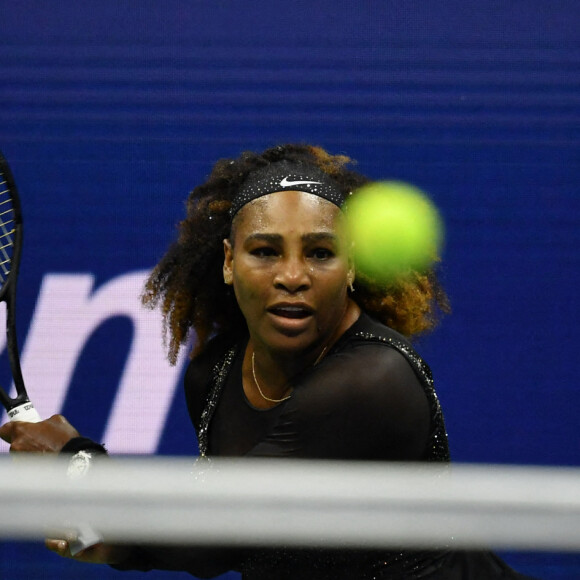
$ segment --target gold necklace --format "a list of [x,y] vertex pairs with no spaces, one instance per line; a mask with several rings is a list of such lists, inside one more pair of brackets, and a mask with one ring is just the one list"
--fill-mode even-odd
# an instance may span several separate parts
[[[267,397],[262,391],[258,382],[255,369],[255,351],[253,351],[251,360],[252,366],[252,373],[254,382],[262,398],[268,402],[279,403],[289,399],[292,395],[290,394],[280,399],[275,399]],[[327,348],[325,346],[321,353],[315,362],[313,366],[316,366],[321,360],[326,352]]]

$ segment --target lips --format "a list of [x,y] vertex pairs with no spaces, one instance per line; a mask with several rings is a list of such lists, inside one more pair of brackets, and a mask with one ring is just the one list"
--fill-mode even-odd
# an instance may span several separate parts
[[291,319],[303,319],[312,315],[313,309],[309,306],[305,304],[299,304],[281,303],[272,306],[267,309],[270,313],[280,317]]

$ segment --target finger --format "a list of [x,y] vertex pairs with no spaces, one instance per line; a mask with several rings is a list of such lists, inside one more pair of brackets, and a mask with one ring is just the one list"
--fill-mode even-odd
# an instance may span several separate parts
[[90,563],[108,563],[113,554],[113,548],[100,542],[87,547],[74,553],[71,548],[75,543],[72,533],[64,536],[68,539],[58,538],[49,538],[45,539],[45,546],[51,551],[62,557]]
[[69,548],[67,541],[60,539],[54,539],[50,538],[45,540],[45,546],[51,551],[56,553],[62,557],[66,557],[70,558],[71,556]]

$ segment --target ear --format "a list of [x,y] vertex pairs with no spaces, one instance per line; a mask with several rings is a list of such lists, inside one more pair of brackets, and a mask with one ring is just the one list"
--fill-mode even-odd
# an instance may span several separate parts
[[229,239],[223,239],[224,253],[224,258],[223,271],[224,283],[228,285],[233,285],[233,249],[231,243]]

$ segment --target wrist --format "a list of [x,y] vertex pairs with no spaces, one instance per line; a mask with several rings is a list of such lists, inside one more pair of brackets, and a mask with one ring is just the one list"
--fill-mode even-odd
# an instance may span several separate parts
[[94,457],[93,452],[81,450],[72,455],[69,461],[67,469],[67,476],[71,479],[77,479],[86,476],[90,469]]
[[60,453],[65,454],[74,454],[83,451],[89,452],[95,455],[102,455],[106,454],[106,450],[104,446],[88,438],[79,436],[71,439],[62,447]]
[[87,438],[81,437],[75,437],[68,441],[61,450],[61,454],[65,454],[71,456],[67,468],[67,476],[72,479],[76,479],[86,476],[90,469],[93,461],[96,457],[106,455],[105,447]]

